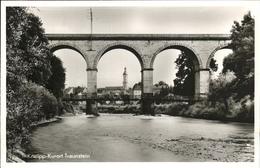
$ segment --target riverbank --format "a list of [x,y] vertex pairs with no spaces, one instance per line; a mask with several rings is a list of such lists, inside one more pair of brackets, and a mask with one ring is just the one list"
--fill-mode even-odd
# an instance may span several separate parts
[[[242,107],[238,105],[234,105],[230,107],[230,111],[226,112],[223,105],[217,105],[213,106],[208,102],[202,101],[191,105],[185,102],[175,102],[167,104],[154,104],[153,107],[154,113],[157,115],[165,114],[171,116],[177,116],[191,118],[211,120],[214,120],[226,122],[233,122],[250,123],[254,123],[254,110],[252,105],[249,107]],[[130,114],[141,115],[142,113],[140,104],[133,105],[100,105],[97,110],[101,113],[116,114]]]
[[[26,150],[28,149],[25,149],[20,146],[16,147],[18,149],[15,149],[12,153],[10,152],[7,153],[7,162],[13,162],[20,163],[25,162],[26,158],[27,158],[26,155]],[[37,123],[33,124],[32,123],[31,129],[32,127],[32,130],[38,127],[46,126],[52,123],[58,122],[62,120],[62,118],[60,117],[55,117],[47,120],[43,120]]]

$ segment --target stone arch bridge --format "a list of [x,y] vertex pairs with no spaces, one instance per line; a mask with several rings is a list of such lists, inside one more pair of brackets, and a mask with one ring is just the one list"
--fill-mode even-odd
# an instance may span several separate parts
[[[114,49],[124,49],[133,53],[138,59],[140,63],[142,80],[143,85],[142,90],[142,95],[144,100],[153,95],[153,64],[156,57],[159,53],[167,49],[178,49],[187,52],[192,56],[195,69],[195,97],[198,98],[207,96],[209,89],[209,81],[210,77],[209,64],[216,51],[224,48],[228,48],[230,43],[230,34],[45,34],[49,40],[49,48],[53,52],[59,49],[68,48],[76,51],[82,55],[87,65],[87,76],[88,98],[94,98],[97,94],[97,65],[102,56],[107,52]],[[145,106],[145,113],[149,113],[150,103],[147,102],[142,105]]]

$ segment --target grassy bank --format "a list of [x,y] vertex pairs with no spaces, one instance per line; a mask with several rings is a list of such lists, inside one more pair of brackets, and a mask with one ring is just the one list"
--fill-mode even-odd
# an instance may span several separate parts
[[254,122],[254,101],[253,101],[247,97],[245,97],[239,101],[235,101],[231,99],[228,100],[228,110],[224,103],[219,102],[201,101],[191,105],[189,105],[185,103],[178,103],[164,104],[156,105],[154,109],[156,114],[165,114],[173,116],[179,116],[195,118],[206,119],[214,120],[229,121],[243,122],[252,123]]
[[[245,96],[245,97],[241,99],[236,101],[231,97],[224,101],[200,101],[193,104],[189,104],[184,102],[177,102],[166,104],[155,104],[153,109],[156,114],[164,114],[172,116],[178,116],[194,118],[214,120],[227,121],[245,122],[250,123],[254,123],[254,101],[249,96]],[[140,104],[136,105],[102,105],[98,107],[99,112],[102,113],[125,114],[141,114],[141,108]]]

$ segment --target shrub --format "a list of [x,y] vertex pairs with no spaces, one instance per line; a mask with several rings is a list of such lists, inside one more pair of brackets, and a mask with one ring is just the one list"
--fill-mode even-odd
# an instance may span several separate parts
[[41,101],[39,98],[35,98],[35,93],[28,89],[28,86],[24,86],[20,88],[18,92],[11,91],[7,93],[7,121],[6,125],[7,137],[7,149],[10,150],[20,147],[21,144],[27,144],[28,142],[28,137],[31,124],[37,122],[44,115],[41,113],[37,113],[40,111],[41,105]]
[[223,105],[224,104],[218,104],[214,106],[212,106],[209,102],[205,101],[200,101],[202,102],[198,102],[190,106],[189,107],[187,110],[183,112],[183,115],[189,117],[199,118],[210,119],[225,119],[225,109]]
[[248,95],[237,101],[239,102],[232,101],[231,109],[230,110],[232,114],[233,118],[234,118],[238,121],[247,122],[254,122],[254,100]]
[[56,115],[58,114],[58,103],[56,97],[52,94],[46,89],[42,87],[40,90],[40,94],[41,102],[42,106],[41,109],[44,114],[45,118],[48,119],[52,118]]
[[166,113],[170,115],[177,116],[181,115],[183,112],[184,111],[188,108],[188,104],[179,102],[174,102],[176,103],[172,103],[167,109]]
[[164,105],[155,105],[154,108],[154,113],[157,114],[161,114],[166,112],[166,106]]
[[63,102],[61,106],[62,109],[60,113],[62,114],[67,113],[75,113],[74,109],[72,104],[67,102]]
[[45,88],[34,83],[29,82],[29,83],[26,84],[28,91],[32,93],[31,98],[32,99],[39,99],[40,101],[40,108],[37,112],[41,114],[42,118],[40,119],[49,119],[53,117],[58,114],[58,104],[57,100],[53,94],[51,93]]
[[34,83],[28,82],[24,82],[19,89],[15,91],[11,90],[7,91],[7,129],[6,127],[7,135],[7,148],[9,152],[17,148],[26,146],[29,142],[30,131],[32,125],[43,119],[52,117],[57,114],[57,100],[53,95],[48,92],[48,90]]

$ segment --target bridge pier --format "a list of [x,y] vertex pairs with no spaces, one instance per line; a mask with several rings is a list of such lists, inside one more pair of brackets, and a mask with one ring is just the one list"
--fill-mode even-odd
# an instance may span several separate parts
[[154,109],[152,107],[153,101],[152,96],[153,98],[153,69],[151,68],[146,68],[141,71],[142,75],[142,98],[141,107],[142,113],[146,115],[150,114],[151,115],[155,115],[154,113]]
[[87,87],[88,91],[87,95],[86,110],[86,114],[92,114],[96,116],[99,116],[97,108],[97,104],[94,99],[97,98],[97,69],[89,69],[88,67],[87,72]]
[[206,69],[199,69],[199,70],[195,72],[195,98],[196,100],[201,99],[207,99],[209,91],[210,75],[210,71],[207,67]]

